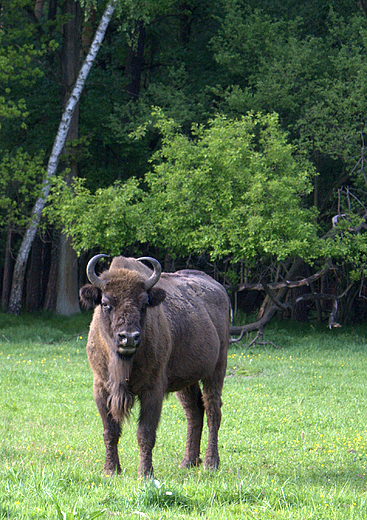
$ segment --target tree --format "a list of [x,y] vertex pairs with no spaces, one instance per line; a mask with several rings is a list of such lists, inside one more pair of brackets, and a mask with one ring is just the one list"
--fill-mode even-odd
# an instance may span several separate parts
[[31,246],[40,221],[42,212],[50,189],[50,180],[55,175],[63,147],[65,143],[74,111],[83,90],[84,84],[93,63],[103,40],[106,31],[116,6],[116,0],[113,0],[106,8],[101,20],[94,39],[88,54],[79,73],[75,86],[66,105],[50,157],[48,162],[47,173],[43,188],[42,196],[38,198],[32,212],[32,220],[23,239],[17,258],[14,270],[12,287],[9,306],[9,312],[15,314],[20,313],[23,283],[26,265]]
[[[61,56],[61,62],[63,93],[63,103],[65,107],[70,96],[80,68],[80,52],[81,48],[80,33],[81,7],[79,3],[74,0],[66,0],[63,5],[63,15],[70,17],[63,26],[63,42]],[[77,257],[67,237],[61,232],[58,242],[58,270],[56,294],[56,312],[65,315],[71,315],[79,311],[78,282]],[[74,110],[67,135],[63,155],[64,163],[67,167],[67,180],[70,184],[72,178],[76,177],[78,168],[75,149],[72,144],[79,138],[79,103],[77,103]]]
[[[0,214],[1,218],[0,229],[6,236],[6,242],[3,255],[4,265],[1,303],[3,309],[7,306],[10,293],[13,264],[12,253],[12,246],[18,233],[22,232],[29,222],[29,212],[39,193],[39,186],[44,177],[44,170],[42,164],[42,153],[32,154],[20,147],[16,150],[10,149],[11,139],[8,143],[2,138],[0,148],[1,155],[0,166]],[[34,88],[35,83],[44,75],[37,62],[45,55],[46,47],[36,49],[32,43],[25,43],[21,37],[16,45],[9,44],[8,33],[2,29],[6,26],[5,10],[1,8],[0,19],[0,82],[3,88],[0,98],[0,129],[5,126],[3,133],[7,134],[6,128],[15,128],[20,132],[24,132],[26,128],[26,121],[29,113],[25,98],[24,91],[29,88]],[[18,87],[22,92],[21,97],[14,94]],[[22,30],[18,28],[18,35]]]
[[144,216],[141,212],[141,202],[143,193],[136,178],[132,178],[123,183],[117,183],[107,188],[99,188],[93,193],[85,185],[85,179],[73,179],[71,187],[63,178],[55,178],[44,214],[51,223],[63,229],[67,236],[72,238],[72,245],[79,255],[93,248],[102,247],[114,256],[120,254],[122,249],[135,244],[137,239],[138,231],[141,227]]
[[250,113],[236,120],[217,115],[206,127],[194,125],[192,129],[193,138],[186,137],[172,121],[165,119],[158,111],[156,124],[162,135],[162,148],[154,156],[152,170],[146,176],[145,180],[149,188],[144,204],[146,213],[149,217],[146,231],[142,239],[170,248],[178,254],[209,253],[214,259],[229,256],[235,259],[245,259],[252,264],[257,257],[274,257],[280,259],[295,255],[305,258],[320,256],[315,223],[316,212],[306,207],[305,198],[312,190],[313,167],[287,142],[286,134],[281,130],[276,114],[263,115]]
[[4,36],[4,32],[0,27],[0,60],[1,64],[0,75],[0,80],[3,85],[7,85],[4,94],[0,96],[0,123],[6,119],[19,119],[24,127],[24,119],[27,115],[27,109],[25,99],[21,98],[17,100],[12,100],[11,93],[11,83],[16,81],[22,85],[32,85],[35,79],[43,74],[39,67],[29,66],[32,62],[33,58],[39,58],[45,51],[35,49],[32,45],[25,44],[16,48],[3,45]]
[[[312,190],[313,169],[301,156],[297,156],[281,130],[276,115],[249,114],[238,121],[219,116],[212,120],[207,127],[193,126],[191,139],[183,134],[173,120],[166,119],[161,111],[156,111],[154,123],[162,135],[162,147],[153,157],[151,171],[147,173],[140,189],[137,181],[132,179],[127,183],[110,188],[98,190],[94,195],[79,182],[74,184],[72,189],[59,183],[53,193],[48,213],[66,229],[78,251],[94,247],[108,248],[108,252],[116,253],[134,240],[169,249],[174,255],[187,255],[191,253],[206,253],[215,258],[230,256],[235,259],[247,259],[250,266],[259,256],[282,259],[292,255],[310,259],[322,255],[315,224],[315,210],[305,208],[302,198]],[[147,190],[143,193],[142,186],[147,185]]]
[[[347,18],[332,10],[323,14],[323,26],[317,35],[304,33],[304,20],[281,21],[273,19],[262,12],[240,9],[238,1],[234,1],[228,5],[220,30],[212,42],[217,61],[230,73],[227,85],[219,94],[222,99],[220,103],[221,110],[236,116],[250,109],[279,113],[281,126],[289,132],[290,139],[306,152],[320,174],[315,179],[314,197],[321,217],[331,218],[335,205],[334,190],[346,182],[354,182],[355,178],[349,176],[360,148],[360,133],[365,131],[366,96],[365,89],[367,19],[365,14],[357,11],[357,3]],[[263,38],[259,38],[259,34],[264,34]],[[327,229],[331,220],[326,223]]]
[[18,236],[22,234],[29,224],[29,213],[32,206],[39,195],[40,191],[40,187],[45,175],[45,171],[43,165],[43,154],[33,157],[19,148],[16,153],[4,152],[0,165],[0,209],[1,215],[0,226],[0,230],[6,233],[7,239],[4,257],[4,268],[2,298],[2,309],[7,307],[10,294],[13,264],[12,247]]
[[[107,220],[107,215],[121,224],[120,231],[113,221],[105,243],[112,250],[121,250],[128,221],[138,240],[136,247],[165,249],[184,255],[192,251],[205,251],[205,260],[214,262],[228,274],[227,267],[237,258],[251,253],[247,236],[231,237],[226,231],[225,211],[239,229],[246,216],[235,212],[211,192],[207,165],[201,157],[201,140],[208,142],[215,137],[204,132],[217,113],[239,122],[248,111],[279,114],[278,126],[286,130],[294,158],[301,159],[296,146],[307,153],[319,174],[310,177],[315,189],[300,196],[301,208],[310,210],[309,220],[313,224],[313,204],[319,208],[318,222],[322,227],[321,235],[330,228],[330,217],[340,213],[332,188],[340,187],[347,178],[351,188],[363,187],[361,174],[352,173],[350,157],[357,154],[364,110],[364,60],[365,22],[355,0],[337,0],[333,3],[334,13],[329,13],[329,5],[301,0],[295,8],[291,2],[243,0],[187,0],[134,3],[119,0],[120,18],[109,26],[108,37],[89,76],[80,104],[79,140],[73,140],[71,159],[75,157],[79,174],[84,178],[85,200],[99,201],[105,213],[97,212],[101,221]],[[56,108],[54,100],[61,97],[60,53],[51,42],[54,38],[62,49],[63,38],[60,30],[70,18],[63,16],[61,7],[70,3],[59,0],[13,0],[0,11],[1,21],[7,29],[3,36],[12,46],[4,45],[2,50],[23,48],[24,42],[32,42],[40,52],[44,44],[49,52],[41,59],[32,61],[30,68],[40,66],[44,75],[32,86],[12,81],[9,102],[19,108],[22,96],[27,99],[27,132],[12,124],[16,119],[4,119],[0,146],[14,155],[19,146],[32,157],[42,149],[48,154],[62,107],[61,102]],[[164,203],[168,209],[179,203],[180,171],[172,158],[175,151],[169,148],[160,129],[159,117],[155,116],[141,140],[131,140],[128,135],[147,119],[152,105],[158,106],[181,127],[170,135],[189,152],[182,162],[192,171],[198,160],[202,186],[192,173],[182,184],[188,191],[197,184],[203,190],[204,215],[201,222],[197,211],[194,215],[202,234],[187,226],[186,243],[181,240],[180,231],[190,197],[171,222],[179,232],[174,233],[165,219]],[[258,258],[274,273],[274,258],[259,247],[251,262],[262,274]],[[265,218],[276,213],[272,206],[267,214],[259,210],[255,216],[266,231],[268,243],[259,244],[271,251],[270,230]],[[88,1],[84,3],[89,26],[93,26],[95,16],[99,17],[104,2],[98,0],[92,7]],[[152,166],[148,162],[153,153],[159,151],[163,142],[168,159],[161,160],[157,153]],[[163,187],[164,200],[148,198],[159,185]],[[145,220],[141,230],[129,216],[133,208],[136,215]],[[211,218],[220,220],[220,225],[210,236]],[[86,235],[78,241],[78,247],[84,249],[89,239],[84,225]],[[164,162],[172,175],[171,181],[163,176]],[[291,250],[291,241],[286,237],[283,254]],[[362,237],[349,237],[359,250]],[[245,179],[238,179],[234,173],[237,185],[247,189]],[[128,233],[126,241],[132,249],[134,235]],[[127,206],[123,208],[113,193],[119,194]],[[208,214],[209,199],[213,196],[214,209]],[[112,207],[108,209],[107,194],[112,196]],[[261,148],[255,131],[256,151]],[[18,12],[25,24],[14,18]],[[241,262],[245,276],[250,271]],[[241,267],[232,268],[241,277]],[[114,246],[114,235],[122,240]],[[97,243],[104,243],[101,231]],[[241,251],[240,238],[247,248]],[[340,237],[334,233],[334,246]],[[140,185],[133,177],[145,180]],[[347,230],[342,231],[344,245]],[[108,188],[104,195],[98,188]],[[176,262],[187,262],[186,256]],[[196,157],[190,165],[189,156]],[[296,20],[295,12],[303,17]],[[5,235],[1,244],[5,248]],[[124,184],[131,177],[131,184]]]
[[[48,216],[63,226],[79,252],[96,246],[111,254],[117,254],[137,242],[155,247],[160,251],[168,250],[172,257],[187,257],[202,254],[220,262],[227,258],[233,266],[238,260],[246,271],[246,281],[233,286],[232,290],[261,290],[267,295],[260,319],[245,327],[238,327],[234,332],[259,330],[260,339],[264,327],[278,311],[289,312],[297,302],[315,301],[319,307],[320,300],[332,303],[330,328],[337,323],[338,302],[351,291],[352,285],[336,293],[328,293],[316,288],[318,281],[327,274],[332,264],[331,258],[361,266],[365,261],[367,246],[366,236],[358,233],[363,224],[366,213],[353,216],[350,211],[346,218],[326,236],[320,236],[316,223],[317,211],[305,203],[313,188],[312,181],[315,173],[312,165],[289,144],[276,115],[248,114],[237,120],[216,116],[206,127],[194,125],[190,138],[181,132],[180,126],[157,110],[148,125],[135,133],[135,137],[142,135],[152,125],[159,130],[162,140],[161,149],[153,155],[151,169],[140,184],[136,179],[91,194],[80,179],[71,188],[59,180],[53,190]],[[305,261],[325,266],[317,272],[296,280],[305,268]],[[312,292],[286,300],[289,290],[312,286]],[[237,279],[227,270],[224,280],[229,285]]]
[[[137,53],[138,33],[144,33],[146,27],[167,16],[167,19],[180,19],[182,12],[181,8],[171,18],[166,11],[175,3],[170,0],[159,2],[147,2],[137,5],[122,1],[119,2],[122,22],[117,22],[124,29],[118,32],[114,24],[110,33],[115,39],[107,50],[99,56],[97,67],[99,75],[94,77],[90,84],[89,93],[94,92],[98,86],[98,103],[90,96],[92,107],[84,106],[83,128],[84,136],[77,144],[73,138],[74,144],[69,149],[76,150],[78,165],[83,161],[82,167],[89,170],[88,181],[95,187],[101,180],[101,171],[105,183],[121,177],[126,178],[131,170],[125,172],[125,165],[132,163],[131,157],[138,157],[137,145],[133,144],[128,152],[128,160],[124,161],[125,139],[117,148],[114,142],[110,156],[106,153],[106,135],[110,138],[111,132],[103,130],[108,127],[108,111],[105,106],[113,107],[115,103],[114,98],[117,92],[122,92],[126,101],[126,85],[135,85],[137,94],[140,89],[140,73],[134,73],[146,67],[144,45]],[[43,1],[15,0],[1,11],[2,21],[13,38],[12,45],[28,38],[41,46],[47,46],[48,51],[53,50],[42,63],[43,75],[36,87],[27,91],[27,100],[31,105],[28,115],[29,131],[23,134],[8,126],[4,133],[4,142],[9,138],[10,146],[22,142],[27,150],[43,148],[47,150],[51,141],[50,131],[59,111],[54,102],[55,97],[60,95],[60,90],[54,79],[59,79],[59,63],[66,64],[67,59],[71,58],[78,62],[79,53],[74,51],[63,52],[69,42],[73,40],[77,30],[70,31],[73,38],[68,38],[66,34],[61,39],[59,28],[69,26],[75,18],[65,11],[69,5],[78,10],[79,2],[60,2],[56,0]],[[115,48],[119,48],[119,52],[115,54],[121,61],[110,66],[110,60]],[[89,2],[85,2],[86,9],[99,10],[103,3],[99,1],[90,7]],[[70,282],[60,281],[59,286],[69,294]],[[104,141],[101,148],[94,146],[95,142],[90,142],[91,134],[98,141]],[[64,73],[61,83],[69,86],[72,81]],[[61,54],[56,49],[57,44],[51,40],[52,36],[61,43]],[[104,102],[101,104],[100,85],[104,84]],[[102,121],[95,117],[97,106],[103,117]],[[194,2],[190,1],[185,4],[187,13]],[[146,157],[150,152],[147,144],[147,153],[142,158],[146,164]],[[60,263],[59,273],[62,274],[66,271]],[[138,59],[137,66],[129,66]],[[106,171],[106,164],[111,173],[111,177]],[[22,89],[17,88],[14,92],[19,94]],[[92,124],[87,120],[91,113]],[[150,106],[151,101],[147,100],[145,105]],[[129,107],[136,103],[137,96],[133,96],[135,101]],[[67,71],[68,67],[62,66],[63,70]],[[123,126],[129,127],[125,120]],[[93,152],[87,151],[88,145]],[[124,168],[117,168],[122,163]],[[86,162],[88,155],[92,158]],[[116,47],[116,36],[119,42]],[[83,43],[88,40],[84,36]]]

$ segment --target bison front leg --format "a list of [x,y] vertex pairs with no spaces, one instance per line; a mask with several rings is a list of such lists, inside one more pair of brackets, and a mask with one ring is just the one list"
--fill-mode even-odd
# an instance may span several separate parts
[[139,477],[144,477],[146,478],[153,477],[152,452],[155,445],[156,437],[156,433],[161,413],[164,394],[160,391],[157,392],[153,390],[139,397],[141,406],[138,430],[137,431],[137,438],[140,450],[140,462],[138,471]]
[[112,417],[107,406],[108,394],[101,384],[94,382],[94,398],[103,423],[103,437],[106,450],[106,457],[103,469],[104,473],[109,475],[121,473],[121,468],[118,455],[118,441],[121,434],[121,430],[120,423],[117,423]]
[[202,462],[199,456],[200,454],[200,447],[203,424],[204,408],[202,398],[202,394],[198,383],[175,393],[183,408],[187,419],[187,434],[185,454],[180,466],[182,468],[188,468],[193,466],[197,466]]

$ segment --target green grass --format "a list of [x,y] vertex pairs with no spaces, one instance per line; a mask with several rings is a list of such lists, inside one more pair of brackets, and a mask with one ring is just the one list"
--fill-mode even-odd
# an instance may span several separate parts
[[[278,322],[266,331],[266,337],[283,348],[257,347],[246,350],[241,345],[231,348],[223,395],[223,418],[220,435],[221,468],[214,473],[202,469],[182,470],[178,468],[184,449],[186,425],[182,410],[173,395],[165,401],[154,454],[155,481],[145,482],[137,478],[138,450],[136,439],[137,407],[129,425],[125,426],[120,442],[120,455],[123,471],[119,477],[109,478],[102,475],[104,456],[101,423],[92,397],[92,376],[85,355],[86,336],[90,315],[83,315],[72,319],[23,315],[17,318],[0,313],[0,518],[5,519],[129,519],[290,519],[367,519],[367,392],[366,383],[367,351],[367,328],[329,330]],[[205,429],[203,443],[204,451],[207,433]]]

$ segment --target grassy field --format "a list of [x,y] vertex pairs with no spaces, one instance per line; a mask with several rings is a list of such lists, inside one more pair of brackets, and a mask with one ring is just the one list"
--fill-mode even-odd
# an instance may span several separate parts
[[120,453],[123,471],[119,477],[107,478],[102,473],[104,454],[101,423],[92,396],[92,378],[85,354],[86,335],[90,314],[68,319],[49,316],[23,316],[16,318],[2,314],[0,320],[0,518],[5,519],[133,519],[303,519],[367,519],[367,389],[365,384],[367,361],[367,328],[317,329],[308,324],[301,326],[277,322],[266,332],[266,337],[282,348],[258,347],[247,350],[240,346],[231,347],[223,397],[223,418],[220,434],[221,468],[213,473],[202,469],[180,470],[178,464],[183,456],[186,425],[182,410],[173,395],[165,401],[154,454],[155,481],[145,482],[137,478],[138,450],[136,439],[137,408],[129,425],[125,426],[120,442]]

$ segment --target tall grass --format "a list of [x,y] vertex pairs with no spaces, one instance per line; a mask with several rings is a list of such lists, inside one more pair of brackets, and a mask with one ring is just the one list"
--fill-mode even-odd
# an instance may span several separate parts
[[[316,329],[308,325],[294,327],[280,322],[273,324],[266,337],[282,348],[254,347],[248,350],[241,346],[231,347],[223,395],[223,418],[220,434],[221,468],[215,472],[201,469],[181,470],[178,466],[184,451],[186,425],[183,412],[173,395],[165,401],[154,454],[155,481],[145,481],[137,479],[138,451],[135,432],[139,409],[135,409],[130,424],[124,427],[119,448],[123,470],[121,476],[109,478],[102,474],[104,455],[101,423],[92,397],[92,377],[85,355],[86,335],[90,314],[68,319],[42,315],[14,317],[0,314],[0,518],[5,519],[126,519],[259,519],[367,519],[367,447],[366,328]],[[205,429],[203,443],[204,451],[207,433]]]

